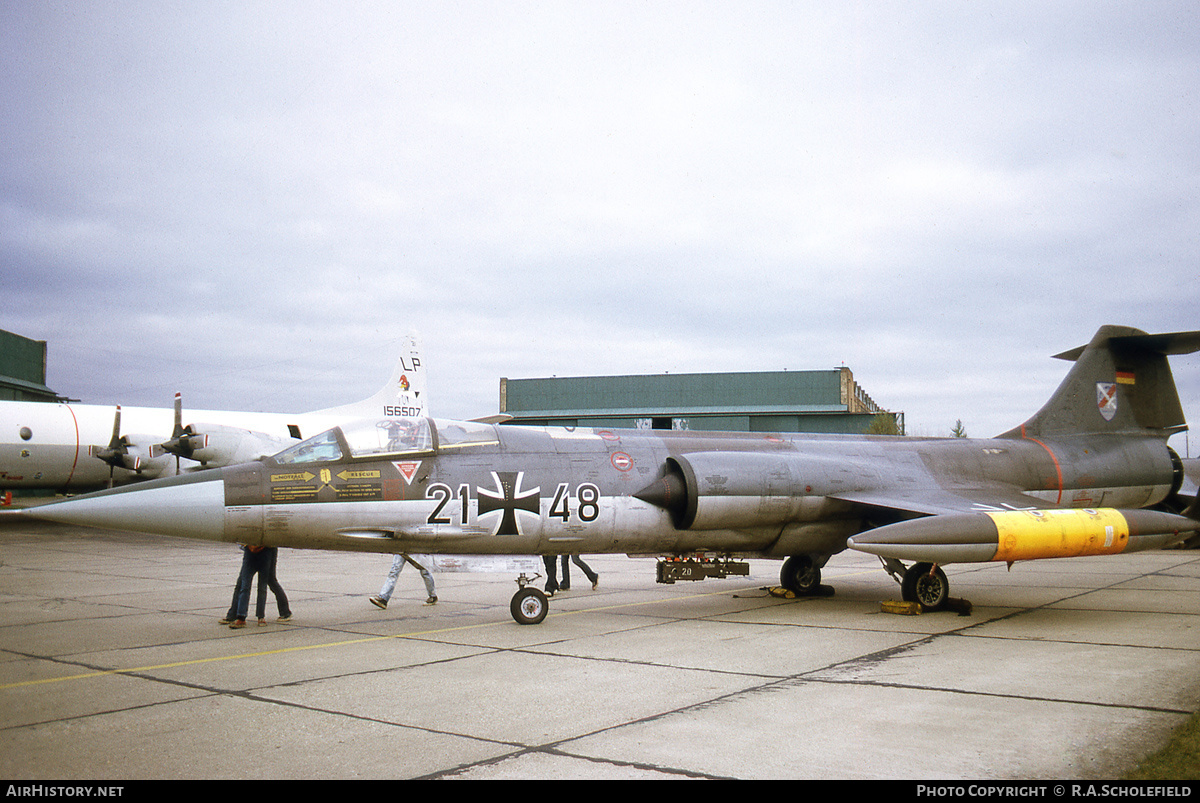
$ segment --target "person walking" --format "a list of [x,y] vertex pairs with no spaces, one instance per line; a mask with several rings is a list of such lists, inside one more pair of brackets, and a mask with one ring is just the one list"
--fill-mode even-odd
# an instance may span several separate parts
[[418,569],[425,584],[427,592],[426,605],[436,604],[438,600],[432,575],[427,568],[406,554],[395,554],[393,559],[391,567],[378,595],[370,597],[369,601],[380,609],[386,609],[395,587],[398,578],[406,563],[410,563]]
[[594,571],[583,561],[579,555],[561,555],[561,581],[559,587],[562,591],[570,590],[570,578],[569,563],[574,562],[576,566],[581,568],[592,584],[592,590],[598,589],[598,574]]
[[237,625],[240,599],[244,583],[252,581],[255,575],[258,575],[256,610],[259,626],[266,625],[265,615],[266,599],[268,587],[274,593],[279,614],[278,621],[289,621],[292,615],[287,597],[276,576],[278,549],[273,547],[249,547],[242,544],[243,556],[242,566],[237,579],[228,611],[223,619],[218,623],[243,628],[248,610],[248,598],[249,588],[246,586],[247,600],[246,607],[241,610],[242,624]]

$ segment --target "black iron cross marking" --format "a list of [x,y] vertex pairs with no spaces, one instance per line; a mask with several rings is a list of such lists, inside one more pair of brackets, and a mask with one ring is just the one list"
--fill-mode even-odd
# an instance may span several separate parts
[[540,516],[540,486],[528,491],[519,491],[524,472],[491,472],[499,490],[499,492],[477,487],[478,499],[478,516],[502,510],[499,528],[494,535],[520,535],[516,511],[520,509]]

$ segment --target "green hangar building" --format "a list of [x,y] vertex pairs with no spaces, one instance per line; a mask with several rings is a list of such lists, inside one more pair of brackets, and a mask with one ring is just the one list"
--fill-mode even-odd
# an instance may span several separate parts
[[520,379],[500,379],[500,414],[512,417],[505,423],[516,424],[714,431],[904,434],[904,413],[886,411],[872,400],[855,381],[849,367],[828,370]]
[[45,385],[46,371],[47,345],[45,341],[37,341],[5,331],[0,331],[0,401],[39,401],[52,402],[66,400]]

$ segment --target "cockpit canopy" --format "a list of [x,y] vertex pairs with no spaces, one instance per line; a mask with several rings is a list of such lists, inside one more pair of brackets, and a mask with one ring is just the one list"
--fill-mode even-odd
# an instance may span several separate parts
[[423,418],[387,418],[359,420],[336,427],[299,443],[277,454],[272,458],[276,463],[290,464],[333,461],[343,459],[361,459],[433,453],[453,449],[499,443],[498,435],[494,425],[459,421],[436,421]]

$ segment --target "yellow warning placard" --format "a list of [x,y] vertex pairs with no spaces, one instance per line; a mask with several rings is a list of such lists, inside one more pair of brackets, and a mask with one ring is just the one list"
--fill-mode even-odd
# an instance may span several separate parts
[[271,482],[307,482],[317,476],[309,472],[299,472],[280,474],[271,474]]
[[380,470],[359,470],[353,471],[349,470],[345,470],[335,475],[339,478],[345,481],[353,480],[374,479],[378,479],[381,475]]

